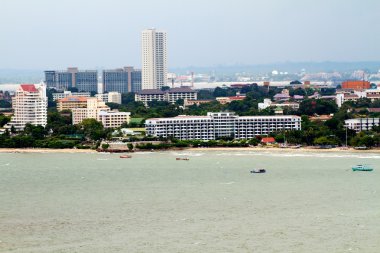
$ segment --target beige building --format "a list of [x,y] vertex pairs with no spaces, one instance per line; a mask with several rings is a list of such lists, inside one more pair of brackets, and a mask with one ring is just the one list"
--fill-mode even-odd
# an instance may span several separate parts
[[87,100],[87,104],[86,108],[78,108],[72,109],[72,124],[75,125],[80,123],[85,119],[90,118],[99,120],[99,113],[103,111],[110,111],[110,108],[102,101],[100,101],[96,98],[88,98]]
[[167,80],[167,36],[166,32],[155,30],[157,29],[147,29],[142,32],[142,89],[159,89],[164,86],[166,86]]
[[98,99],[106,103],[112,103],[121,104],[122,102],[122,97],[121,93],[117,92],[110,92],[108,93],[103,93],[95,95]]
[[101,111],[98,116],[98,120],[102,123],[105,128],[116,128],[120,127],[123,123],[129,123],[130,121],[130,112],[109,111]]
[[60,112],[64,110],[70,110],[78,108],[86,108],[87,106],[87,100],[90,98],[84,97],[69,96],[69,97],[58,99],[57,104],[57,110]]

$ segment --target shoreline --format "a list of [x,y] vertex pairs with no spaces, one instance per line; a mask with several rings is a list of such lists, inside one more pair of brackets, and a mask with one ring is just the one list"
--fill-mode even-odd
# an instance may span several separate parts
[[[174,149],[154,150],[159,152],[166,151],[224,151],[254,151],[261,152],[266,151],[295,153],[300,152],[307,152],[324,153],[329,152],[352,153],[380,153],[380,149],[356,150],[353,148],[344,149],[340,148],[323,149],[319,149],[311,147],[303,147],[295,149],[291,148],[265,147],[198,147],[192,148]],[[109,153],[107,152],[98,152],[97,150],[87,149],[55,149],[33,148],[0,148],[0,153]],[[145,150],[137,150],[134,152],[149,152],[151,151]],[[126,150],[125,153],[129,153]],[[119,153],[124,153],[123,151]]]

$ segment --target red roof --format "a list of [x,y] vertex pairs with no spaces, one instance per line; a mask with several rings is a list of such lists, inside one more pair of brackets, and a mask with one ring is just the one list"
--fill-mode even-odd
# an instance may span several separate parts
[[32,92],[38,92],[38,90],[36,89],[34,84],[22,84],[20,85],[23,90],[23,91]]
[[263,138],[262,138],[261,142],[266,143],[275,143],[275,139],[272,137],[265,137]]

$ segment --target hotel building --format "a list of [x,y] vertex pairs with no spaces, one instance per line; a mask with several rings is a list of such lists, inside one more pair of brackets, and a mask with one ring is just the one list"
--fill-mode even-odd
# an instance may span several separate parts
[[205,116],[179,116],[171,118],[157,118],[147,119],[145,123],[147,135],[157,137],[165,137],[163,138],[173,137],[182,140],[190,140],[194,139],[203,140],[214,140],[223,137],[232,137],[236,139],[248,139],[253,138],[258,135],[267,135],[271,133],[286,130],[301,130],[301,117],[292,115],[288,116],[243,116],[241,117],[231,112],[224,112],[214,113],[210,112]]
[[99,120],[99,113],[102,111],[110,111],[110,108],[103,101],[99,101],[98,98],[87,98],[87,104],[85,108],[75,108],[71,110],[72,112],[72,124],[75,125],[80,123],[85,119],[90,118]]
[[124,68],[109,70],[103,70],[103,92],[115,92],[124,93],[133,92],[137,92],[141,90],[141,70],[136,70],[132,67],[124,67]]
[[166,32],[155,30],[157,29],[148,29],[143,31],[142,32],[142,89],[159,89],[164,86],[166,86],[167,80],[167,36]]
[[143,90],[135,94],[135,101],[139,102],[140,101],[144,103],[146,105],[151,101],[166,101],[170,103],[174,103],[178,100],[180,99],[187,100],[197,100],[197,92],[188,87],[183,87],[179,88],[172,88],[168,90],[164,91],[162,91],[158,89],[153,89]]
[[372,130],[373,126],[379,126],[380,124],[380,118],[357,118],[353,119],[349,119],[345,120],[345,126],[349,129],[354,130],[357,132],[364,131],[368,131]]
[[26,124],[29,123],[33,125],[40,125],[45,127],[47,123],[47,105],[46,86],[42,84],[37,85],[31,84],[23,84],[18,87],[12,100],[12,106],[14,111],[14,115],[9,123],[4,127],[9,128],[14,127],[18,131],[23,130]]
[[125,112],[111,111],[107,112],[105,111],[101,111],[98,116],[98,120],[102,123],[105,128],[116,128],[120,127],[123,123],[129,123],[130,121],[130,112]]
[[54,88],[58,90],[67,90],[74,87],[78,89],[78,91],[91,92],[98,92],[98,74],[96,70],[87,70],[79,71],[78,68],[69,68],[65,71],[61,71],[53,70],[45,71],[45,82],[48,88]]
[[57,100],[72,96],[77,97],[91,97],[91,96],[90,92],[77,92],[65,91],[62,93],[54,93],[52,94],[53,98],[54,101],[58,101]]
[[57,111],[62,112],[60,111],[66,110],[70,110],[78,108],[86,108],[87,106],[87,97],[81,97],[71,96],[57,100]]

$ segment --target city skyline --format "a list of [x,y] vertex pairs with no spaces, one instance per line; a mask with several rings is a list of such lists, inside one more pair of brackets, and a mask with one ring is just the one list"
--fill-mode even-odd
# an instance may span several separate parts
[[[346,61],[377,61],[380,57],[379,43],[380,35],[374,31],[380,30],[377,14],[380,9],[380,3],[372,0],[361,3],[349,3],[338,0],[307,3],[294,0],[282,1],[248,1],[237,0],[232,7],[227,2],[211,1],[204,3],[198,0],[177,2],[165,1],[143,1],[139,3],[125,3],[119,0],[101,1],[81,1],[65,0],[58,4],[43,0],[30,1],[16,0],[12,1],[6,0],[1,3],[0,29],[5,39],[0,42],[0,52],[3,60],[0,64],[0,68],[15,69],[59,69],[69,66],[77,66],[81,68],[114,68],[127,65],[141,67],[140,31],[153,27],[169,32],[168,57],[169,68],[177,68],[189,66],[205,66],[239,64],[264,64],[291,61],[295,62]],[[62,15],[69,12],[75,15]],[[355,18],[359,13],[361,18]]]

